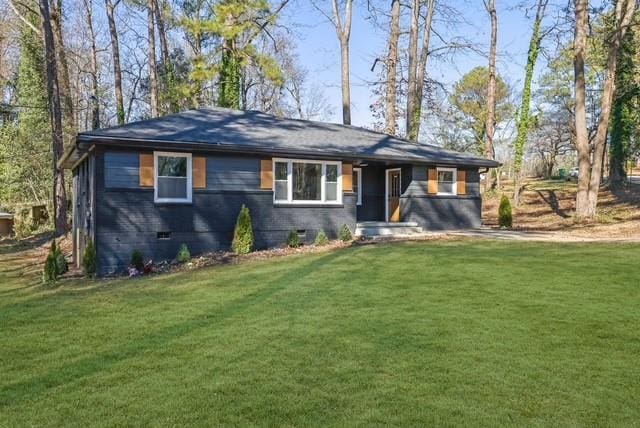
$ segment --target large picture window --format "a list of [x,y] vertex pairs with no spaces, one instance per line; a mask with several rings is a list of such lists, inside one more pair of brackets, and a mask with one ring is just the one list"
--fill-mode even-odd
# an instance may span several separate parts
[[442,168],[437,168],[438,186],[438,195],[457,195],[456,188],[456,179],[457,172],[456,168]]
[[274,159],[274,202],[279,203],[320,203],[337,204],[342,203],[341,168],[341,162],[280,159]]
[[191,154],[180,153],[154,152],[155,178],[155,202],[165,203],[180,202],[185,202],[190,203],[192,199],[192,161]]

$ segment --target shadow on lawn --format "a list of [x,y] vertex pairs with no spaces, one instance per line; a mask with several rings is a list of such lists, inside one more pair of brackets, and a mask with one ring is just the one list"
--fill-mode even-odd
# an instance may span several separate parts
[[318,268],[343,256],[342,252],[336,250],[288,271],[267,282],[256,292],[252,292],[240,298],[233,300],[209,313],[205,313],[178,324],[146,334],[115,349],[85,358],[72,364],[49,371],[46,375],[37,377],[21,382],[10,384],[0,389],[0,407],[6,407],[22,400],[29,399],[36,400],[48,390],[91,375],[104,370],[117,363],[158,348],[159,343],[163,344],[200,329],[212,326],[251,308],[263,302],[278,292],[286,288],[290,282],[298,281],[312,274]]
[[0,241],[0,255],[11,254],[33,249],[41,246],[53,238],[53,232],[43,232],[21,240],[13,238]]

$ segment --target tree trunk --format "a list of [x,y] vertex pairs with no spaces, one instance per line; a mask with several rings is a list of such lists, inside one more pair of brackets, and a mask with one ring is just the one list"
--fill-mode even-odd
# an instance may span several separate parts
[[601,101],[599,122],[593,142],[593,152],[592,157],[589,143],[586,122],[585,77],[585,55],[588,19],[588,0],[575,0],[576,26],[574,44],[574,62],[576,107],[575,111],[576,137],[576,146],[578,153],[579,165],[578,192],[576,196],[576,219],[581,220],[591,220],[595,218],[597,209],[598,195],[603,167],[607,133],[615,87],[618,54],[623,39],[634,15],[636,7],[636,0],[620,0],[615,3],[614,23],[615,27],[608,42],[606,72]]
[[[494,144],[495,122],[496,94],[496,68],[497,46],[497,33],[498,29],[497,14],[495,0],[490,0],[485,5],[490,16],[491,24],[491,36],[489,56],[489,62],[488,71],[489,75],[487,99],[487,112],[486,129],[485,133],[486,137],[485,156],[487,159],[494,160],[495,156]],[[495,183],[492,175],[492,171],[488,171],[486,175],[485,184],[486,190],[493,190]]]
[[525,69],[525,78],[522,98],[517,125],[517,134],[515,143],[514,166],[514,205],[518,207],[519,201],[520,189],[522,181],[522,164],[524,156],[526,143],[528,136],[530,124],[530,115],[531,89],[535,65],[537,60],[542,39],[540,34],[541,26],[548,0],[539,0],[537,6],[537,11],[534,19],[532,36],[529,43],[527,63]]
[[421,0],[413,0],[410,34],[409,65],[409,76],[407,100],[407,138],[413,142],[417,142],[419,134],[421,119],[421,111],[424,93],[424,83],[426,75],[427,62],[430,54],[430,39],[435,6],[435,0],[428,0],[421,46],[419,56],[417,40],[419,35],[419,24]]
[[64,171],[58,167],[57,163],[64,151],[63,142],[62,116],[60,98],[60,91],[58,83],[58,76],[54,35],[51,23],[48,0],[39,0],[39,7],[42,18],[42,30],[45,48],[47,85],[51,124],[52,136],[53,172],[54,181],[53,190],[53,200],[56,234],[61,235],[65,233],[67,229],[67,200],[64,179]]
[[419,31],[419,21],[421,0],[413,0],[411,11],[410,27],[409,34],[408,63],[407,101],[405,122],[407,138],[411,141],[417,141],[417,135],[413,132],[415,120],[414,115],[416,110],[415,106],[417,102],[415,98],[417,92],[416,87],[416,79],[417,69],[416,65],[418,57],[417,51]]
[[149,70],[150,92],[150,112],[152,118],[158,117],[159,113],[158,102],[158,78],[156,58],[155,29],[154,21],[155,19],[155,8],[156,10],[155,0],[147,0],[148,16],[148,52],[149,60],[148,64]]
[[83,0],[83,2],[85,9],[88,31],[91,38],[90,42],[91,44],[90,71],[91,79],[91,125],[92,129],[96,129],[100,128],[99,90],[97,53],[95,33],[93,25],[93,21],[92,0]]
[[155,2],[155,14],[158,31],[160,42],[160,46],[161,56],[164,66],[165,70],[167,70],[170,62],[168,43],[165,30],[165,24],[163,10],[163,0],[159,0]]
[[349,46],[352,16],[352,8],[353,0],[345,0],[345,16],[343,24],[338,7],[338,0],[332,0],[333,21],[340,44],[341,52],[341,75],[342,97],[343,124],[347,125],[351,125],[350,96],[350,78],[349,55]]
[[400,18],[400,0],[391,0],[391,14],[389,40],[387,59],[387,81],[385,101],[385,119],[386,121],[385,132],[391,135],[395,135],[397,131],[397,73],[398,51],[398,42],[400,34],[400,28],[399,24]]
[[122,72],[120,63],[120,59],[118,35],[114,16],[115,8],[119,3],[120,0],[118,0],[114,3],[110,0],[105,0],[108,21],[112,47],[113,72],[114,74],[114,87],[116,103],[116,112],[118,125],[123,125],[125,122],[125,114],[122,89]]
[[51,23],[56,49],[56,55],[59,65],[58,72],[59,88],[61,99],[64,104],[64,118],[68,121],[70,136],[71,139],[77,131],[77,123],[74,110],[73,100],[71,94],[71,88],[68,63],[66,55],[62,30],[62,0],[51,1]]

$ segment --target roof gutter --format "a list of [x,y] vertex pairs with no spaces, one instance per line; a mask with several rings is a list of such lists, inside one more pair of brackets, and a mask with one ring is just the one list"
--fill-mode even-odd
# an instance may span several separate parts
[[500,163],[493,161],[477,161],[461,159],[457,161],[445,160],[424,160],[417,158],[397,156],[369,155],[356,155],[349,153],[331,151],[289,150],[278,149],[271,147],[260,147],[240,148],[235,145],[218,144],[184,141],[177,142],[169,140],[153,139],[138,139],[118,137],[92,136],[79,134],[76,140],[76,146],[80,143],[85,143],[123,147],[131,147],[132,143],[139,147],[153,149],[168,149],[185,148],[200,151],[210,151],[224,153],[238,153],[260,155],[285,155],[306,158],[313,158],[319,156],[328,159],[337,160],[346,159],[397,163],[401,162],[431,165],[458,165],[490,168],[500,166]]

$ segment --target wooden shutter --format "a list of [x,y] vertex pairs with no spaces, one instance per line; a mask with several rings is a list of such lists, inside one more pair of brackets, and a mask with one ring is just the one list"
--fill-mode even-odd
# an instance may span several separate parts
[[353,192],[353,165],[350,163],[342,163],[342,190],[345,192]]
[[430,194],[437,194],[438,192],[437,169],[435,168],[429,168],[428,171],[428,180],[427,193]]
[[466,171],[464,170],[457,170],[457,194],[460,195],[465,195],[466,193]]
[[193,157],[192,161],[193,187],[195,189],[206,189],[206,157]]
[[154,187],[154,155],[146,153],[139,153],[139,183],[140,187]]
[[271,159],[261,159],[260,182],[260,189],[266,189],[273,190],[273,163]]

